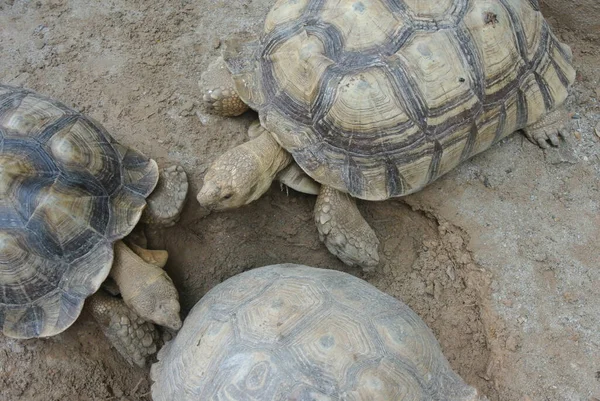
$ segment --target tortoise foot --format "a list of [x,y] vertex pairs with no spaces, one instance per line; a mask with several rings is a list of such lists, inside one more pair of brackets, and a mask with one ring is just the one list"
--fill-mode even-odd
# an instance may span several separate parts
[[219,58],[210,64],[208,68],[202,76],[200,84],[202,90],[204,91],[203,100],[208,109],[214,113],[226,117],[240,116],[250,108],[239,98],[235,89],[233,81],[223,59]]
[[566,138],[566,123],[568,120],[568,114],[565,110],[561,108],[550,113],[545,116],[539,121],[526,128],[524,131],[527,138],[533,143],[539,145],[542,149],[546,149],[550,146],[559,146],[560,141],[560,137]]
[[217,114],[224,117],[232,117],[241,115],[248,110],[248,106],[239,98],[233,87],[215,87],[204,92],[203,99],[208,109]]
[[103,291],[99,291],[87,299],[93,317],[98,322],[109,341],[130,364],[144,367],[149,356],[153,355],[157,350],[157,342],[159,339],[159,333],[154,325],[145,321],[129,308],[125,304],[121,299],[107,295]]
[[329,251],[349,266],[360,266],[366,271],[373,270],[379,263],[378,247],[380,242],[374,232],[359,212],[354,199],[346,194],[326,186],[322,186],[315,207],[315,220],[321,241],[325,244]]
[[181,166],[172,166],[161,170],[160,177],[157,185],[152,193],[147,199],[147,206],[142,215],[141,221],[148,224],[160,225],[165,227],[172,226],[178,221],[184,205],[188,189],[188,182],[186,173]]

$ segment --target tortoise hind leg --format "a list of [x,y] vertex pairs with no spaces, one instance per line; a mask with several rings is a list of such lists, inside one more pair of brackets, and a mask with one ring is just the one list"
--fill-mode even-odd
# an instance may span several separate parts
[[238,116],[246,112],[249,108],[240,98],[235,90],[234,83],[222,57],[219,57],[217,60],[210,64],[208,68],[202,75],[200,84],[201,88],[204,92],[203,99],[208,109],[219,115],[226,117]]
[[558,146],[559,144],[559,136],[566,137],[566,129],[565,127],[568,120],[568,114],[566,110],[561,107],[544,116],[541,120],[531,125],[524,130],[526,137],[533,143],[538,145],[543,149],[547,149],[549,145]]
[[374,232],[360,213],[353,198],[346,194],[332,188],[323,185],[317,199],[314,216],[320,239],[332,253],[349,266],[360,266],[366,271],[372,270],[379,262],[378,249],[379,241]]
[[94,318],[100,325],[104,333],[111,343],[117,350],[130,364],[134,364],[141,367],[145,366],[147,358],[152,355],[157,351],[157,342],[159,338],[159,334],[155,326],[139,317],[134,311],[127,307],[123,301],[117,298],[107,295],[100,290],[87,299],[87,303]]

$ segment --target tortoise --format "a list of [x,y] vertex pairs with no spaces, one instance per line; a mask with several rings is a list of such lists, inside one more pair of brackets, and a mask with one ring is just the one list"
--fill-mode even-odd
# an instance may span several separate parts
[[537,0],[278,0],[267,15],[262,33],[254,39],[244,32],[223,43],[221,58],[213,62],[202,78],[207,107],[215,113],[235,117],[250,108],[257,111],[265,134],[231,149],[216,159],[207,171],[197,200],[207,208],[219,210],[242,206],[259,198],[269,187],[274,177],[293,161],[321,186],[313,214],[322,242],[345,263],[371,269],[378,265],[378,238],[356,208],[355,199],[375,201],[412,194],[515,131],[523,130],[527,138],[543,148],[558,146],[568,117],[563,105],[575,76],[570,47],[557,39],[541,13]]
[[476,389],[468,385],[452,370],[432,332],[413,310],[397,299],[380,291],[365,281],[343,272],[294,264],[279,264],[253,269],[233,277],[214,287],[193,307],[176,337],[158,352],[158,362],[151,366],[152,396],[154,401],[239,400],[282,401],[287,400],[431,400],[464,401],[487,400]]
[[[85,301],[89,296],[90,310],[116,348],[129,362],[143,365],[147,356],[156,350],[157,333],[156,324],[175,330],[180,327],[178,294],[171,280],[161,267],[166,263],[166,252],[147,250],[135,245],[127,246],[122,240],[140,221],[171,226],[179,218],[187,191],[187,176],[179,165],[160,171],[155,161],[116,142],[98,122],[56,101],[26,89],[0,85],[0,329],[4,335],[14,338],[29,338],[53,336],[67,329],[79,316]],[[111,297],[99,288],[109,275],[117,284],[122,298]]]

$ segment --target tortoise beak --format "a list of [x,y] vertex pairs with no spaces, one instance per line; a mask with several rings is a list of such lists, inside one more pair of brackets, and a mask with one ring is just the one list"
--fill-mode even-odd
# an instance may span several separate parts
[[213,182],[206,182],[198,193],[196,198],[200,205],[210,210],[214,209],[217,205],[217,203],[220,198],[221,188]]

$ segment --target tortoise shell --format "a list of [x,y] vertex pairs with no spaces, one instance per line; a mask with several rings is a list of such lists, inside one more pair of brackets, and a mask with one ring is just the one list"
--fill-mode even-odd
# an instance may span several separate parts
[[531,125],[563,103],[575,76],[569,47],[557,39],[540,12],[537,0],[278,0],[269,13],[260,39],[252,42],[230,41],[223,54],[241,99],[258,112],[262,123],[305,171],[317,181],[362,199],[380,200],[412,193],[422,188],[467,159],[486,149],[511,133]]
[[117,143],[100,124],[60,103],[23,89],[0,85],[0,328],[5,335],[18,338],[49,336],[59,333],[71,325],[79,315],[86,297],[96,292],[109,273],[113,258],[113,242],[127,235],[137,223],[146,204],[145,200],[158,182],[158,168],[154,161]]
[[254,269],[235,276],[213,288],[191,310],[176,338],[159,351],[157,363],[152,366],[152,397],[155,401],[240,400],[282,401],[287,400],[351,401],[370,400],[423,400],[472,401],[483,399],[451,369],[430,329],[409,307],[362,280],[343,272],[290,264],[283,264]]

